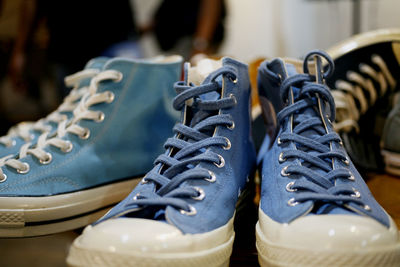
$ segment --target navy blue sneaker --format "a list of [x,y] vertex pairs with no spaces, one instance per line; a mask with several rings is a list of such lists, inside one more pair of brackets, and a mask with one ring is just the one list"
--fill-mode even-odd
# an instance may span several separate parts
[[135,60],[119,58],[108,59],[95,76],[90,79],[90,84],[74,110],[70,119],[61,121],[54,132],[46,132],[40,135],[36,143],[22,145],[17,155],[0,158],[0,237],[16,237],[44,235],[82,227],[97,220],[111,207],[123,199],[140,180],[153,163],[154,157],[162,151],[162,145],[178,118],[178,113],[169,106],[174,95],[173,84],[181,75],[182,58],[178,56],[148,60]]
[[[260,97],[263,104],[264,116],[268,118],[270,134],[266,136],[258,158],[260,163],[262,179],[259,218],[256,228],[257,246],[261,266],[398,266],[400,259],[400,242],[398,230],[394,222],[373,197],[368,188],[346,153],[340,137],[334,130],[331,122],[335,121],[335,104],[331,92],[324,82],[334,70],[333,62],[327,54],[318,50],[309,53],[304,60],[303,73],[298,73],[295,66],[278,59],[263,63],[259,69]],[[322,58],[330,64],[324,73],[322,66]],[[309,59],[314,59],[313,72],[309,71]]]
[[[175,87],[178,94],[173,101],[174,108],[182,112],[181,122],[174,127],[175,135],[165,143],[166,152],[157,158],[154,167],[128,197],[111,210],[99,221],[85,229],[82,235],[74,241],[67,260],[68,264],[76,266],[228,266],[235,234],[233,226],[236,205],[250,179],[255,166],[255,149],[251,139],[250,88],[247,66],[229,58],[224,58],[220,61],[203,60],[195,67],[186,66],[185,81],[176,83]],[[160,122],[154,121],[155,126]]]
[[336,67],[334,72],[326,81],[332,92],[336,105],[336,118],[334,124],[334,128],[340,135],[348,154],[359,171],[384,171],[384,161],[380,152],[380,142],[383,135],[383,130],[386,119],[393,106],[393,101],[395,93],[400,91],[400,29],[384,29],[364,33],[353,37],[340,43],[327,51],[334,61]]

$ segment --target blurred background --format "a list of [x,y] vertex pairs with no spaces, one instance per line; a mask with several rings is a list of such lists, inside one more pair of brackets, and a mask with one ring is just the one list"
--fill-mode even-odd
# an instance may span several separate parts
[[248,63],[260,57],[290,56],[299,57],[309,50],[315,48],[324,49],[356,33],[387,27],[400,27],[398,12],[400,5],[399,0],[212,0],[120,0],[116,1],[92,0],[81,1],[77,0],[0,0],[0,134],[4,134],[12,124],[25,120],[35,120],[44,116],[56,108],[68,91],[63,82],[65,76],[81,70],[89,59],[98,56],[120,56],[138,58],[155,56],[161,54],[182,54],[187,60],[199,53],[214,55],[228,55]]

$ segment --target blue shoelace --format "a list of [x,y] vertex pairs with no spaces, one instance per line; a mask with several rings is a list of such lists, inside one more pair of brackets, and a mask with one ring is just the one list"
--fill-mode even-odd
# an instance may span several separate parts
[[[291,176],[295,179],[286,186],[287,191],[296,191],[296,197],[289,200],[288,204],[294,206],[301,202],[311,201],[334,202],[340,205],[351,202],[368,208],[360,198],[360,193],[351,185],[355,178],[347,167],[350,163],[345,153],[340,148],[342,143],[338,134],[329,129],[325,126],[335,119],[335,104],[329,89],[322,81],[333,72],[334,64],[331,58],[325,53],[321,51],[311,51],[304,60],[304,74],[296,74],[284,80],[281,85],[281,98],[289,104],[277,114],[278,124],[292,123],[292,131],[285,131],[277,138],[278,146],[287,145],[279,157],[280,164],[289,159],[294,159],[290,164],[285,166],[281,172],[281,176]],[[311,57],[315,57],[316,62],[317,76],[309,74],[308,63]],[[325,58],[329,64],[329,68],[326,73],[322,72],[321,58]],[[330,116],[324,116],[324,111],[329,104]],[[346,180],[350,182],[337,184],[336,180]],[[292,86],[297,90],[296,94],[291,91]]]
[[[198,165],[203,162],[214,164],[218,167],[222,168],[225,162],[223,157],[207,148],[214,146],[228,148],[231,142],[225,137],[213,135],[216,126],[231,128],[235,125],[232,116],[225,114],[219,114],[219,110],[232,107],[236,104],[236,98],[232,95],[223,98],[219,97],[221,90],[221,84],[215,80],[223,75],[227,76],[232,80],[236,79],[235,71],[228,67],[223,67],[208,76],[201,86],[188,85],[184,82],[177,82],[174,86],[178,94],[173,101],[173,107],[177,110],[185,109],[187,122],[176,124],[173,129],[175,133],[174,137],[167,140],[164,146],[168,152],[159,156],[155,161],[155,167],[144,178],[142,183],[153,183],[156,191],[139,193],[124,207],[128,209],[134,206],[157,206],[162,207],[171,206],[179,210],[183,213],[191,213],[194,209],[184,200],[190,198],[201,200],[204,196],[204,192],[199,188],[187,185],[182,185],[185,181],[197,179],[204,179],[210,182],[214,182],[216,178],[214,173]],[[205,94],[215,94],[211,99],[203,99]],[[187,101],[192,101],[191,105],[186,105]]]

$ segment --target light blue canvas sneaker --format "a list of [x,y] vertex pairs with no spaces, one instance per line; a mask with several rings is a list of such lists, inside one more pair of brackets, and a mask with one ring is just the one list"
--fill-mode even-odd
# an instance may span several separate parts
[[175,135],[165,143],[166,152],[157,158],[154,167],[128,197],[111,210],[99,221],[85,229],[82,235],[74,241],[67,260],[68,264],[76,266],[228,266],[234,238],[233,222],[235,215],[235,206],[249,179],[255,164],[255,152],[250,133],[250,87],[247,66],[229,58],[224,58],[220,61],[203,60],[195,67],[186,66],[186,82],[177,82],[175,87],[178,94],[173,101],[173,107],[182,112],[181,122],[174,127]]
[[[306,56],[303,69],[304,73],[299,74],[294,65],[288,64],[279,58],[269,62],[264,62],[259,69],[259,88],[264,110],[264,114],[270,127],[259,156],[262,176],[261,199],[259,210],[259,220],[256,227],[257,246],[260,266],[398,266],[400,259],[400,243],[399,234],[394,222],[373,197],[368,188],[346,153],[339,135],[333,129],[332,122],[335,118],[335,104],[329,88],[323,82],[333,71],[333,62],[327,54],[321,51],[313,51]],[[324,74],[321,65],[322,58],[329,62],[329,67]],[[313,72],[309,72],[308,60],[314,58]]]
[[383,156],[385,164],[385,170],[389,173],[395,175],[400,176],[400,140],[399,136],[400,128],[400,94],[397,97],[397,103],[394,107],[389,114],[387,118],[383,129],[383,133],[381,139],[381,152]]
[[104,57],[99,57],[93,59],[88,62],[83,70],[65,78],[65,83],[67,87],[72,87],[71,91],[64,99],[60,106],[54,111],[47,116],[35,122],[22,122],[10,128],[7,135],[0,137],[0,157],[17,154],[21,146],[29,142],[31,143],[35,143],[40,135],[44,133],[52,133],[57,127],[58,123],[72,117],[72,112],[85,92],[86,92],[91,78],[98,74],[99,70],[108,59]]
[[98,219],[112,205],[123,199],[143,176],[151,165],[155,156],[159,154],[166,136],[170,135],[172,126],[179,117],[169,106],[173,96],[173,83],[180,77],[182,60],[180,56],[149,60],[131,60],[119,58],[109,59],[103,66],[97,75],[90,80],[90,85],[73,112],[72,119],[60,122],[54,134],[43,133],[34,145],[25,144],[21,148],[18,155],[13,157],[5,157],[0,160],[0,223],[0,237],[33,236],[59,232],[84,226]]

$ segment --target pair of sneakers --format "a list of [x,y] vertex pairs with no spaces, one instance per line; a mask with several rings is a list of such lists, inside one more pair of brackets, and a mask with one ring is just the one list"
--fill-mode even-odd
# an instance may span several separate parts
[[[238,207],[251,195],[252,177],[256,168],[256,154],[251,136],[250,87],[247,66],[230,58],[224,58],[220,61],[204,60],[194,67],[186,64],[184,70],[184,81],[175,83],[176,96],[173,101],[174,109],[181,111],[181,121],[174,126],[175,135],[164,144],[166,151],[156,159],[153,168],[126,198],[95,223],[85,228],[84,232],[73,243],[67,261],[71,266],[228,266],[234,238],[234,218],[240,215]],[[323,51],[313,51],[307,55],[303,65],[296,61],[287,62],[279,59],[262,63],[259,70],[258,85],[268,133],[258,154],[258,162],[262,180],[259,219],[256,227],[257,247],[261,266],[326,265],[396,265],[400,260],[400,239],[395,223],[375,200],[347,155],[340,137],[333,129],[332,122],[335,118],[335,104],[332,94],[324,82],[333,72],[333,61]],[[327,70],[323,71],[322,58],[329,62]],[[314,65],[309,66],[309,59],[314,59]]]
[[[251,137],[250,100],[250,84],[246,65],[226,57],[220,61],[204,60],[194,67],[185,64],[184,81],[175,83],[176,96],[172,102],[175,109],[181,112],[181,121],[172,128],[176,134],[163,145],[167,150],[155,160],[155,164],[131,193],[99,220],[85,229],[72,246],[67,261],[72,266],[157,266],[161,265],[198,266],[221,266],[229,264],[234,236],[233,223],[236,209],[251,196],[252,177],[256,167],[256,154]],[[259,77],[259,85],[266,119],[270,128],[258,157],[262,178],[262,188],[257,237],[260,265],[323,264],[327,265],[343,260],[343,264],[360,263],[393,265],[399,262],[399,238],[395,224],[373,198],[341,146],[341,141],[328,119],[334,120],[335,107],[332,96],[322,81],[334,70],[332,65],[324,75],[320,57],[330,60],[323,52],[315,52],[306,57],[315,57],[316,65],[311,75],[306,59],[302,74],[297,74],[294,67],[278,59],[261,65]],[[93,222],[108,207],[123,198],[147,171],[176,119],[176,113],[170,109],[171,83],[179,79],[180,58],[157,61],[135,61],[120,59],[104,59],[93,76],[87,77],[77,84],[84,92],[71,113],[66,112],[67,118],[39,136],[36,143],[22,145],[17,155],[3,157],[1,164],[3,181],[0,187],[0,235],[5,236],[33,236],[72,229]]]

